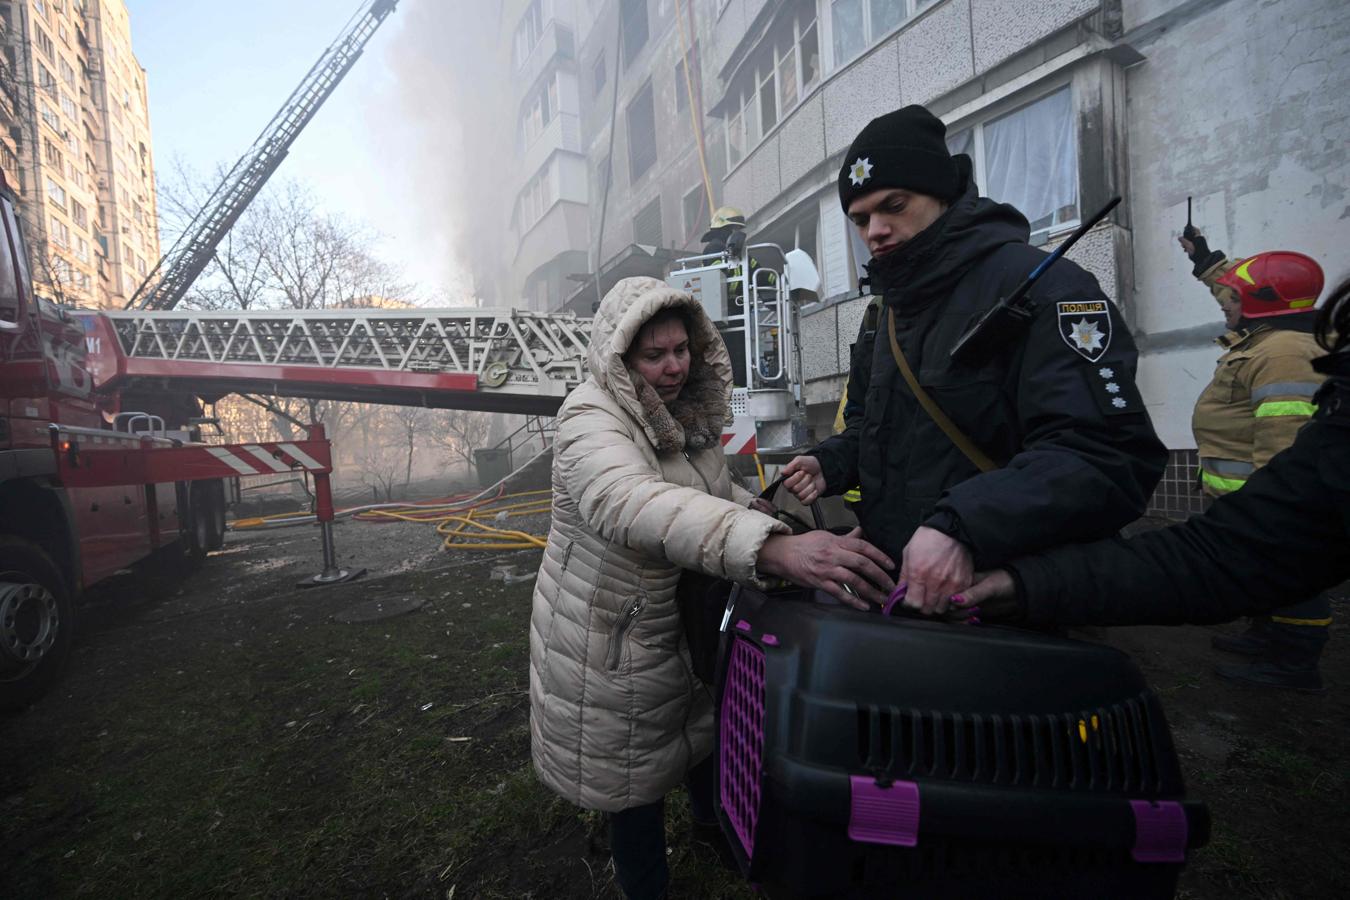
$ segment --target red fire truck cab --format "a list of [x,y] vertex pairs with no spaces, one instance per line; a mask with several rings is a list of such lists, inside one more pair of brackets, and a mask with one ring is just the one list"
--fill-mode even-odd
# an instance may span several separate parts
[[0,709],[22,706],[40,694],[58,673],[71,649],[76,598],[86,588],[163,548],[197,557],[222,544],[225,526],[224,481],[192,475],[160,481],[174,470],[146,462],[167,457],[154,452],[189,446],[196,434],[164,427],[186,423],[195,403],[191,398],[135,397],[99,392],[89,369],[85,325],[98,316],[73,316],[69,310],[33,295],[25,247],[15,212],[15,199],[0,176],[0,467]]

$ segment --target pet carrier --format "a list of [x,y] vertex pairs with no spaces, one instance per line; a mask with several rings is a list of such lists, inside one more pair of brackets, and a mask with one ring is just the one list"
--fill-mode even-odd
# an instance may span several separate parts
[[1208,839],[1208,814],[1203,804],[1188,800],[1161,705],[1127,656],[1113,648],[1006,628],[964,626],[863,613],[835,604],[825,595],[796,589],[777,595],[739,589],[719,665],[718,779],[719,818],[743,872],[750,880],[779,886],[798,896],[881,897],[1171,897],[1187,851]]

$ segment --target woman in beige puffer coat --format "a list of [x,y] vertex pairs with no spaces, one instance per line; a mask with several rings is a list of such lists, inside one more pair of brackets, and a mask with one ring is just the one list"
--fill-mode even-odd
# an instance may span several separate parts
[[[651,277],[620,280],[603,300],[593,323],[588,363],[590,377],[569,395],[559,413],[552,476],[552,523],[533,598],[530,688],[532,757],[538,775],[549,788],[580,807],[614,813],[643,810],[646,831],[654,818],[660,853],[641,851],[656,870],[635,873],[620,856],[631,843],[614,818],[613,850],[619,882],[629,896],[660,896],[666,877],[660,801],[713,749],[711,691],[693,675],[674,594],[682,568],[745,583],[757,583],[758,571],[824,587],[849,579],[860,590],[888,584],[878,566],[889,567],[889,560],[865,543],[822,533],[789,537],[787,526],[747,506],[753,495],[731,481],[719,437],[728,419],[732,376],[729,356],[720,336],[696,300]],[[670,334],[648,321],[668,319],[671,308],[679,312],[680,334],[688,337],[687,377],[675,389],[656,379],[667,399],[639,372],[653,333]]]

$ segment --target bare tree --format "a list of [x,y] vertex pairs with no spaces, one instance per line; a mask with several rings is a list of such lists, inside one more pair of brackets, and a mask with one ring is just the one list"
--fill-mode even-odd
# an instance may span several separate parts
[[460,457],[472,468],[474,464],[473,450],[484,446],[492,423],[488,413],[466,410],[443,410],[434,414],[428,430],[428,435],[434,443]]
[[[295,180],[271,184],[248,206],[221,243],[208,266],[198,278],[184,303],[206,309],[238,308],[319,309],[376,305],[370,298],[405,298],[413,289],[369,249],[376,245],[377,235],[336,215],[321,212],[312,194]],[[206,204],[223,171],[213,179],[202,179],[179,162],[171,172],[171,180],[160,185],[166,238],[174,239],[188,227],[195,213]]]
[[415,450],[420,439],[426,435],[429,416],[429,411],[419,407],[391,407],[389,417],[396,426],[397,437],[401,445],[401,449],[406,453],[404,479],[405,495],[410,482]]
[[397,484],[398,470],[398,460],[387,453],[383,452],[385,448],[376,448],[373,452],[361,454],[358,460],[358,470],[361,483],[371,488],[376,500],[390,501],[394,499],[394,490]]

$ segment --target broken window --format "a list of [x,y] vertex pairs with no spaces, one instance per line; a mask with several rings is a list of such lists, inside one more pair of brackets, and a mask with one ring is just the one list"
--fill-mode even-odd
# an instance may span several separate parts
[[630,178],[634,183],[654,165],[658,158],[657,150],[652,86],[649,81],[629,106],[626,113],[627,123],[628,149],[630,164]]
[[686,244],[691,244],[697,239],[704,228],[704,224],[707,220],[704,213],[706,193],[702,185],[698,185],[685,194],[682,204],[683,222]]
[[622,61],[625,70],[643,47],[648,39],[648,19],[647,0],[620,0],[620,14],[622,18]]

